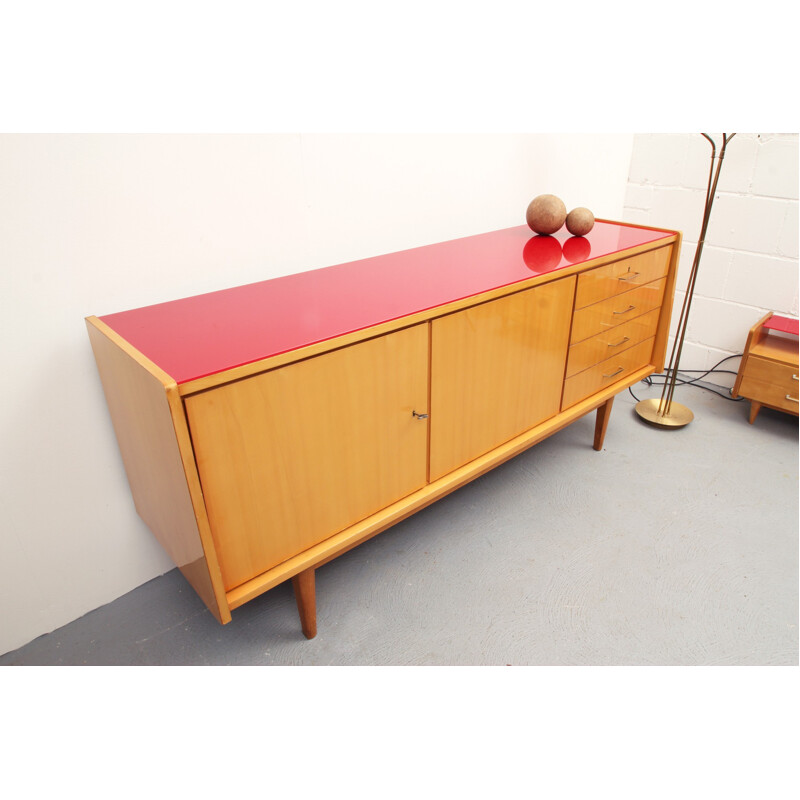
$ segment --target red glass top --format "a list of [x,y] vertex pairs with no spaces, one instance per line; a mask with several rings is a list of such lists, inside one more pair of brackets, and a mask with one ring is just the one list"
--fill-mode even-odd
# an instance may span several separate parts
[[99,318],[178,382],[183,383],[508,285],[575,264],[671,236],[663,231],[598,222],[586,237],[571,237],[564,229],[553,236],[537,236],[525,225],[310,271],[105,316]]
[[776,315],[774,315],[762,325],[764,328],[778,331],[790,334],[799,335],[799,324],[798,320]]

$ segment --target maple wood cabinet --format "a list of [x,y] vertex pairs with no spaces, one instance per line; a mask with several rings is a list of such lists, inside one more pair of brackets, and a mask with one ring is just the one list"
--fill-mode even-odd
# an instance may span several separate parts
[[304,634],[316,634],[314,571],[320,566],[593,410],[598,410],[594,447],[601,450],[614,395],[663,366],[681,234],[600,220],[588,237],[548,236],[546,246],[526,228],[518,227],[87,320],[88,330],[137,510],[217,618],[228,623],[232,610],[288,578],[293,581]]

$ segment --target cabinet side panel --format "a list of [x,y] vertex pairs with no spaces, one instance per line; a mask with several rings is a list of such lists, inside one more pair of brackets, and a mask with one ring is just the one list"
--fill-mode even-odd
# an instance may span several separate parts
[[90,318],[87,328],[110,414],[137,512],[213,614],[223,623],[231,620],[226,601],[220,608],[204,551],[174,427],[166,385],[109,337]]
[[655,339],[651,362],[654,366],[655,372],[660,373],[664,368],[674,297],[682,237],[676,233],[676,241],[670,248],[669,266],[665,284],[664,295],[661,304],[661,309],[659,323]]

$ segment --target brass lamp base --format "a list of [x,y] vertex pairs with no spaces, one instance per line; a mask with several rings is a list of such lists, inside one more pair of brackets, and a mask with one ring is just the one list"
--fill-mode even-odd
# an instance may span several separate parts
[[637,414],[645,421],[656,426],[666,428],[677,428],[682,427],[690,423],[694,417],[690,409],[678,403],[671,403],[669,414],[662,414],[659,409],[662,402],[658,399],[649,399],[638,402],[635,407]]

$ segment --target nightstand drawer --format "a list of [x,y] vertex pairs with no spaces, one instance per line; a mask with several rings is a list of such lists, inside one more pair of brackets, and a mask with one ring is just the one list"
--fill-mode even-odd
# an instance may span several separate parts
[[797,381],[792,389],[788,391],[786,386],[780,386],[746,376],[742,380],[739,393],[746,398],[768,406],[798,414],[798,400]]
[[655,335],[659,319],[659,309],[654,309],[648,313],[600,333],[588,339],[573,345],[569,349],[566,376],[570,377],[598,363],[621,353],[646,339]]
[[795,396],[798,385],[798,367],[750,355],[747,359],[744,371],[744,381],[751,379],[761,383],[771,384],[783,388],[788,392],[793,392]]
[[579,309],[616,295],[626,292],[635,287],[650,283],[666,275],[668,270],[671,248],[667,247],[652,251],[597,268],[579,276],[576,293],[575,309]]
[[636,370],[648,364],[652,354],[654,338],[650,338],[614,357],[610,358],[565,380],[562,402],[562,410],[609,386],[618,381],[622,380]]
[[660,307],[664,294],[666,278],[638,287],[616,296],[575,311],[570,343],[573,344],[622,324]]

